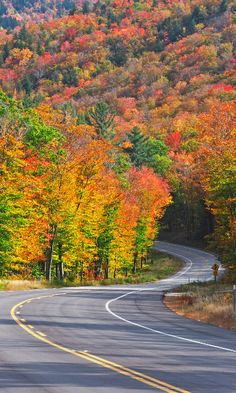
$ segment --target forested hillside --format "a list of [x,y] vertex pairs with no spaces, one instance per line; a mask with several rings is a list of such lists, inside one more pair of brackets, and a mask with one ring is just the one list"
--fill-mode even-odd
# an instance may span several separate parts
[[[176,231],[192,241],[205,238],[220,254],[224,262],[232,267],[236,266],[235,254],[236,236],[235,204],[236,200],[235,87],[235,63],[236,22],[234,1],[227,0],[146,1],[122,0],[89,2],[21,1],[3,1],[3,5],[11,3],[23,18],[15,28],[0,29],[0,86],[11,99],[2,93],[0,104],[1,125],[0,156],[2,183],[0,207],[1,223],[0,253],[2,274],[28,277],[44,274],[49,278],[52,266],[54,275],[62,278],[64,267],[68,275],[87,275],[99,277],[134,270],[147,253],[157,231],[165,209],[169,205],[164,220],[165,229],[170,232]],[[41,23],[30,21],[36,12]],[[0,12],[5,18],[6,12],[2,7]]]
[[[1,0],[0,7],[0,26],[9,30],[21,25],[29,21],[42,22],[40,21],[49,20],[53,18],[62,16],[73,12],[75,8],[75,2],[72,0]],[[76,3],[78,6],[81,2],[78,0]]]

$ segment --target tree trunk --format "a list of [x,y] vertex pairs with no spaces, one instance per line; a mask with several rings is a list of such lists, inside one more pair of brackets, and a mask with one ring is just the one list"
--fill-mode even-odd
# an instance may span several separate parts
[[47,263],[46,261],[42,263],[42,271],[46,276]]
[[133,266],[133,274],[136,274],[137,270],[137,259],[138,255],[136,251],[134,255]]
[[98,262],[95,262],[94,272],[94,276],[95,280],[97,279],[100,273],[101,265],[101,261],[96,261]]
[[47,281],[51,281],[52,277],[52,264],[53,256],[54,246],[56,231],[56,227],[57,226],[53,225],[51,227],[51,238],[49,243],[48,254],[46,270],[46,279]]
[[104,278],[107,279],[109,278],[109,261],[107,258],[104,271]]
[[64,267],[62,257],[62,243],[59,243],[58,246],[58,253],[59,265],[58,263],[59,267],[59,272],[58,270],[59,275],[59,279],[62,280],[64,279]]
[[192,239],[192,235],[191,218],[191,207],[188,201],[186,201],[185,204],[185,222],[186,234],[186,238],[187,240],[191,240]]
[[52,261],[53,255],[54,243],[54,239],[50,240],[50,245],[48,251],[48,256],[46,270],[46,279],[47,281],[51,281],[52,275]]
[[58,280],[60,278],[59,269],[59,263],[56,263],[56,276]]
[[140,262],[140,267],[142,271],[143,267],[143,262],[147,261],[145,260],[147,259],[143,256],[142,255]]
[[214,217],[212,213],[208,210],[206,212],[206,229],[207,227],[206,232],[208,234],[212,234],[214,231],[215,222],[214,221]]
[[84,273],[83,268],[83,262],[81,263],[80,274],[80,283],[84,282],[83,281],[83,277]]
[[60,279],[63,280],[64,278],[64,264],[62,260],[59,265],[59,269]]

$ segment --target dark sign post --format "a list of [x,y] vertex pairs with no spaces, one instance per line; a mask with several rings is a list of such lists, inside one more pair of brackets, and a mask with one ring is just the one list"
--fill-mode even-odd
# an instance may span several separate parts
[[236,310],[236,285],[233,285],[233,309],[235,313]]
[[219,265],[216,263],[214,263],[212,267],[212,269],[214,277],[215,282],[216,282],[217,274],[218,276]]

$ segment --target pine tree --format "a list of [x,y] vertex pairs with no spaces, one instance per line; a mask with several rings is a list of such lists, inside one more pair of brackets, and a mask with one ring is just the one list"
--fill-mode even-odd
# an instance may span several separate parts
[[74,68],[72,67],[68,67],[64,70],[63,77],[63,82],[65,85],[72,86],[77,86],[78,82],[78,77],[76,72]]
[[222,0],[219,7],[219,12],[222,13],[226,11],[227,9],[228,4],[228,0]]
[[153,169],[159,175],[163,176],[169,167],[171,162],[167,154],[168,149],[164,142],[160,140],[148,137],[143,135],[138,127],[134,127],[132,131],[128,136],[130,143],[131,141],[132,146],[125,149],[129,156],[131,161],[136,167],[140,167],[145,166]]
[[22,82],[22,86],[25,91],[26,95],[30,95],[30,94],[32,90],[32,83],[30,78],[31,77],[27,75]]
[[128,136],[130,142],[131,142],[132,146],[127,148],[126,150],[130,157],[132,163],[137,167],[141,167],[144,163],[146,161],[147,155],[147,142],[149,138],[143,135],[140,130],[139,127],[134,127],[132,131]]
[[98,102],[95,107],[89,110],[85,117],[86,123],[94,127],[97,133],[97,135],[103,138],[108,139],[112,139],[113,135],[114,118],[114,114],[111,111],[108,105],[104,102]]
[[[122,38],[118,37],[110,37],[112,38],[108,38],[107,42],[109,47],[110,53],[109,60],[114,64],[119,67],[120,66],[122,66],[127,62],[130,50],[129,49],[129,48]],[[112,20],[111,24],[116,22]]]
[[83,4],[82,10],[83,14],[89,14],[90,12],[90,5],[88,1],[85,1]]

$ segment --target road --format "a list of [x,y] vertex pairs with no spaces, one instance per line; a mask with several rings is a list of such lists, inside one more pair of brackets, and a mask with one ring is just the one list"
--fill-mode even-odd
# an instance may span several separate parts
[[191,280],[207,280],[211,278],[211,267],[214,261],[214,256],[195,249],[159,242],[154,246],[185,259],[186,265],[182,271],[171,278],[147,285],[91,288],[72,288],[0,293],[0,392],[19,393],[129,393],[133,392],[144,393],[150,392],[185,393],[236,393],[236,333],[181,317],[166,309],[161,300],[162,291]]

